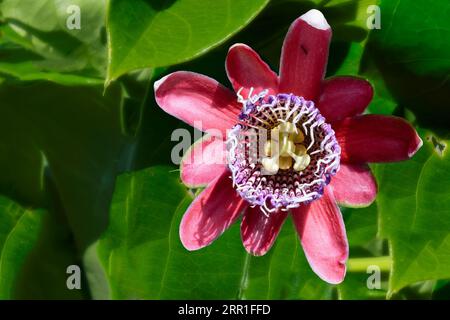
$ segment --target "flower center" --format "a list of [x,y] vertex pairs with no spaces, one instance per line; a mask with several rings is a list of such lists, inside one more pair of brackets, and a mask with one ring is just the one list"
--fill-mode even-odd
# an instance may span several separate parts
[[309,164],[311,159],[304,144],[304,135],[302,131],[298,129],[294,123],[290,122],[285,122],[272,129],[270,134],[271,139],[264,144],[264,156],[261,161],[261,163],[265,170],[271,174],[277,174],[279,170],[287,170],[291,168],[298,172],[304,170]]
[[246,100],[238,93],[238,101],[244,105],[239,117],[239,121],[228,134],[228,165],[232,174],[233,184],[238,193],[253,206],[259,205],[266,214],[280,209],[285,210],[297,207],[303,203],[308,203],[322,196],[325,185],[329,184],[332,176],[338,171],[340,162],[340,148],[336,140],[334,132],[315,106],[313,102],[291,94],[268,95],[266,90],[259,94],[251,95]]

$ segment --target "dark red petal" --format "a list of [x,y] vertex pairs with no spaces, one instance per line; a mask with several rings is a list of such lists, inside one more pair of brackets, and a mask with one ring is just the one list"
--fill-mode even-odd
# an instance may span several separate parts
[[347,164],[341,163],[339,171],[332,179],[329,187],[331,187],[336,200],[339,205],[350,207],[364,207],[370,205],[375,200],[377,193],[377,186],[376,181],[367,165],[351,164]]
[[421,146],[422,141],[413,127],[408,122],[401,118],[392,116],[374,115],[364,115],[342,120],[333,124],[333,128],[336,133],[336,137],[342,150],[341,161],[346,162],[358,163],[375,162],[387,162],[404,160],[412,157]]
[[226,170],[226,148],[223,140],[209,135],[204,135],[199,141],[192,145],[184,156],[180,164],[181,178],[184,184],[192,188],[204,187],[211,182]]
[[327,187],[323,196],[319,199],[314,201],[308,205],[302,205],[298,208],[292,210],[292,215],[295,226],[299,236],[307,259],[314,272],[321,278],[331,284],[337,284],[343,281],[346,271],[346,262],[348,258],[348,243],[345,228],[340,210],[336,204],[331,190]]
[[226,69],[228,77],[235,91],[237,92],[242,88],[240,93],[245,99],[249,96],[250,88],[254,87],[254,94],[257,94],[266,89],[268,89],[270,94],[276,94],[278,89],[278,77],[253,49],[244,44],[234,44],[229,50],[226,60]]
[[196,250],[207,246],[223,233],[240,215],[247,205],[247,204],[237,193],[232,186],[232,182],[229,176],[229,172],[225,171],[208,186],[194,201],[183,216],[180,226],[180,239],[186,249],[191,250]]
[[270,213],[266,215],[261,211],[259,207],[252,208],[248,207],[244,215],[241,225],[241,234],[244,246],[249,253],[256,256],[263,256],[272,246],[287,216],[287,213],[281,211]]
[[370,83],[364,79],[353,77],[333,77],[325,80],[322,85],[320,97],[318,101],[318,107],[321,113],[329,123],[363,113],[366,108],[372,99],[373,95],[373,89]]
[[280,80],[279,91],[285,93],[292,93],[310,100],[314,100],[319,96],[321,83],[325,74],[328,56],[329,45],[332,32],[327,22],[321,12],[317,10],[310,10],[292,23],[287,34],[283,45],[280,64]]
[[215,80],[200,74],[190,72],[180,71],[168,75],[154,83],[155,97],[158,104],[164,111],[203,131],[214,129],[219,129],[222,133],[223,137],[226,137],[226,130],[231,128],[237,121],[237,116],[241,109],[241,105],[237,102],[236,95]]

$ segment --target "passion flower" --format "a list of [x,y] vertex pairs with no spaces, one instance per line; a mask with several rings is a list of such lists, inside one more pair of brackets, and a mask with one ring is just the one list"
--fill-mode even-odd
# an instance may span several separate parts
[[375,200],[377,189],[376,182],[366,163],[405,160],[414,155],[423,143],[416,132],[405,120],[396,117],[376,115],[361,115],[373,97],[372,87],[366,80],[353,77],[337,77],[324,79],[332,30],[320,11],[311,10],[293,22],[283,44],[279,76],[273,72],[251,48],[243,44],[236,44],[230,48],[226,61],[227,74],[236,93],[230,91],[211,78],[199,74],[181,71],[170,74],[155,83],[155,98],[160,107],[168,113],[207,132],[215,129],[224,140],[207,135],[191,147],[181,163],[181,180],[190,187],[206,187],[193,202],[183,217],[180,227],[181,242],[189,250],[197,250],[210,244],[242,215],[241,234],[245,250],[254,255],[264,255],[271,247],[290,212],[306,256],[313,270],[324,280],[330,283],[340,283],[345,276],[348,245],[345,228],[339,206],[367,206]]

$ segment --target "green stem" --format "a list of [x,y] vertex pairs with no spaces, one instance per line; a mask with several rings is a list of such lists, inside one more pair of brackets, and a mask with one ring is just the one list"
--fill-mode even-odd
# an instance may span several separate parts
[[244,292],[247,287],[247,280],[249,272],[250,261],[251,255],[247,253],[244,262],[244,264],[242,274],[237,300],[243,300],[245,292]]
[[349,259],[347,263],[347,268],[348,272],[367,272],[367,268],[372,265],[379,267],[381,272],[388,272],[391,270],[392,260],[390,256],[382,256],[380,257],[358,258]]

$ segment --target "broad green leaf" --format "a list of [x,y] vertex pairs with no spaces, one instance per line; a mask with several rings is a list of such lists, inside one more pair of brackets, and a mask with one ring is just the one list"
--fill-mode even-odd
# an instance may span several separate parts
[[239,224],[235,225],[210,246],[195,252],[189,252],[183,248],[179,239],[178,229],[181,218],[192,198],[178,181],[178,172],[174,172],[168,167],[153,167],[139,172],[123,174],[118,178],[111,208],[111,213],[109,226],[99,243],[99,253],[111,288],[112,298],[119,299],[239,299],[324,298],[330,297],[331,288],[313,274],[306,263],[291,223],[286,223],[275,245],[265,257],[252,257],[247,254],[242,246],[239,234]]
[[[0,127],[2,152],[0,158],[0,185],[7,194],[36,206],[51,205],[58,213],[57,218],[62,227],[53,228],[50,222],[48,236],[39,240],[48,243],[46,250],[52,248],[56,255],[63,250],[55,243],[51,245],[52,239],[68,245],[66,253],[77,250],[77,259],[84,259],[88,248],[96,241],[107,225],[109,204],[117,172],[126,169],[128,158],[133,156],[128,139],[123,135],[122,120],[122,94],[120,86],[112,85],[104,95],[103,85],[67,87],[50,83],[40,82],[24,86],[7,83],[0,85]],[[50,191],[44,187],[44,170],[54,185]],[[60,238],[73,238],[74,243]],[[87,277],[91,275],[86,263]],[[73,258],[63,258],[64,261],[73,261]]]
[[14,297],[15,287],[18,277],[28,255],[34,246],[40,232],[41,222],[46,211],[40,210],[28,210],[20,206],[7,198],[2,196],[0,199],[0,289],[0,299],[9,299]]
[[120,152],[125,142],[120,126],[121,108],[121,94],[120,87],[112,87],[103,98],[103,86],[91,87],[66,87],[49,83],[37,83],[26,86],[5,84],[0,87],[0,98],[2,102],[0,110],[1,128],[2,135],[0,139],[5,147],[5,155],[15,148],[18,141],[24,150],[15,157],[2,156],[2,161],[19,173],[26,164],[27,157],[39,159],[44,156],[56,185],[56,189],[69,216],[69,220],[75,228],[84,234],[92,234],[101,227],[101,223],[80,224],[76,221],[83,216],[92,218],[100,214],[100,208],[108,206],[108,190],[113,188],[114,173],[119,169]]
[[402,65],[407,69],[418,75],[425,75],[430,74],[443,76],[447,76],[450,68],[450,59],[448,59],[448,53],[450,50],[450,30],[447,28],[448,24],[448,13],[450,9],[450,3],[445,0],[435,0],[431,6],[428,0],[381,0],[380,6],[383,22],[381,29],[372,33],[372,40],[383,49],[395,55],[388,57],[391,62]]
[[[124,77],[125,86],[113,85],[104,93],[103,85],[66,87],[57,84],[28,82],[26,86],[4,82],[0,88],[0,131],[1,135],[0,178],[0,191],[29,205],[51,207],[51,218],[44,221],[45,234],[39,235],[38,245],[27,262],[27,268],[20,277],[24,279],[18,286],[18,296],[26,298],[42,298],[69,297],[63,280],[65,269],[69,264],[79,264],[83,269],[83,275],[87,277],[87,284],[82,286],[95,298],[108,297],[108,286],[102,277],[103,271],[99,267],[95,247],[96,240],[105,229],[114,181],[118,172],[155,163],[170,163],[170,132],[181,123],[161,111],[156,115],[157,107],[148,103],[148,96],[151,85],[149,75],[137,75],[139,85],[130,77]],[[46,285],[43,290],[38,290],[49,277],[53,277],[54,285]],[[145,122],[141,124],[142,113],[146,113]],[[167,139],[160,139],[162,131]],[[158,136],[158,144],[151,143]],[[146,130],[141,132],[142,125],[146,125]],[[46,257],[44,262],[38,257]],[[87,296],[84,290],[81,295]],[[79,298],[73,294],[71,298]]]
[[379,186],[379,194],[377,200],[380,216],[381,236],[389,239],[393,264],[391,273],[389,291],[393,293],[410,284],[420,281],[432,279],[443,279],[450,278],[449,259],[450,241],[449,235],[450,225],[450,159],[448,151],[448,141],[439,141],[429,133],[423,147],[413,158],[405,162],[377,165],[375,170]]
[[366,244],[375,239],[377,234],[378,228],[378,213],[376,203],[375,203],[370,206],[365,208],[360,208],[356,209],[352,208],[342,208],[349,243],[350,247],[362,246]]
[[263,8],[269,0],[217,0],[213,1],[205,0],[176,0],[158,1],[140,0],[131,2],[126,0],[110,0],[107,18],[107,26],[109,37],[109,63],[107,80],[110,81],[125,73],[138,68],[167,66],[183,62],[201,54],[222,42],[250,22]]
[[450,3],[446,0],[434,0],[431,6],[428,0],[382,0],[380,4],[381,16],[381,29],[372,30],[366,50],[364,64],[368,64],[371,69],[375,69],[398,104],[413,110],[422,126],[433,128],[438,127],[446,128],[450,119],[450,113],[447,107],[450,103],[448,74],[450,69],[450,60],[447,55],[450,50],[450,31],[448,27],[448,13],[450,9]]
[[85,287],[80,290],[68,290],[66,283],[67,275],[66,270],[69,265],[79,264],[71,237],[65,225],[61,223],[61,217],[42,209],[27,209],[1,195],[0,200],[0,299],[78,299],[86,297]]
[[[6,54],[6,60],[2,59],[0,71],[25,80],[46,79],[62,83],[69,82],[88,84],[88,80],[83,77],[98,78],[104,76],[106,69],[106,36],[104,28],[105,0],[96,1],[82,0],[3,0],[0,4],[0,12],[5,23],[1,28],[0,53]],[[19,51],[10,58],[11,53],[3,53],[5,46],[10,49],[12,43],[18,45],[20,49],[28,51],[24,53]],[[79,11],[79,27],[72,24]],[[73,75],[63,77],[68,73]],[[56,72],[62,73],[59,77]],[[29,53],[34,53],[33,58]]]
[[40,63],[36,63],[36,59],[41,59],[39,56],[27,50],[17,46],[8,47],[4,47],[0,49],[2,59],[0,61],[0,74],[4,74],[15,78],[21,81],[26,81],[43,80],[65,85],[98,85],[102,83],[102,79],[70,73],[61,73],[56,71],[46,70],[38,65]]

